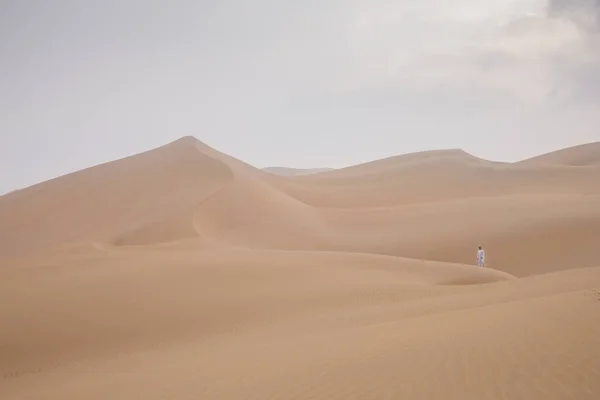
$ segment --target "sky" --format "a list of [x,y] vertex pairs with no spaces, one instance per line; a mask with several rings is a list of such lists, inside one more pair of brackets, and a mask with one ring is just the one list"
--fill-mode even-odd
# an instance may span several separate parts
[[458,148],[489,160],[514,161],[577,144],[600,141],[600,0],[305,0],[299,1],[251,0],[0,0],[0,194],[83,168],[138,153],[190,135],[223,152],[258,167],[283,166],[299,168],[342,167],[400,154],[431,149]]

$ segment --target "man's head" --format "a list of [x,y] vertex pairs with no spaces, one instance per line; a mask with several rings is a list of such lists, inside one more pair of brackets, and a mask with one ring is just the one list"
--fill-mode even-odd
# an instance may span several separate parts
[[481,250],[483,248],[480,246],[478,246],[478,249]]

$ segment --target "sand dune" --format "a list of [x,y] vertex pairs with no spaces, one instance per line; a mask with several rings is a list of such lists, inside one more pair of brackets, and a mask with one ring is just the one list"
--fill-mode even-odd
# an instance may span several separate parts
[[596,142],[563,149],[524,160],[519,163],[523,165],[540,166],[587,166],[600,167],[600,142]]
[[[515,277],[490,269],[477,269],[467,266],[361,254],[339,253],[222,250],[201,253],[180,251],[161,251],[148,254],[143,251],[129,251],[98,254],[88,259],[86,265],[73,265],[69,256],[32,268],[20,269],[6,275],[1,284],[3,298],[16,298],[25,289],[31,294],[20,303],[18,314],[13,307],[3,308],[3,315],[11,318],[12,324],[0,334],[3,343],[13,342],[0,363],[2,374],[26,373],[48,363],[81,358],[110,351],[119,352],[146,340],[147,344],[182,337],[214,334],[241,324],[265,323],[264,319],[294,317],[296,313],[311,314],[322,309],[356,306],[393,300],[404,287],[416,292],[429,286],[461,285],[510,280]],[[28,351],[31,346],[39,350],[33,353]],[[99,262],[103,268],[93,267]]]
[[[451,399],[597,399],[600,395],[600,321],[597,317],[600,295],[600,148],[595,144],[574,147],[516,163],[500,163],[483,160],[457,149],[416,153],[320,173],[288,176],[258,169],[214,149],[189,136],[154,150],[83,170],[0,197],[0,373],[0,399],[114,399],[182,399],[331,399],[378,398]],[[482,244],[487,250],[487,268],[474,267],[476,246]]]
[[496,163],[478,158],[460,149],[449,149],[447,150],[438,150],[424,151],[386,158],[344,168],[328,171],[317,176],[320,179],[333,178],[345,178],[370,176],[387,172],[394,172],[402,169],[420,167],[431,165],[438,165],[441,163],[459,163],[462,165],[477,165],[496,164]]
[[0,252],[4,255],[23,255],[35,251],[44,250],[73,241],[109,241],[124,232],[149,224],[155,223],[180,213],[185,209],[193,210],[198,203],[220,189],[234,178],[229,167],[221,161],[200,152],[186,142],[178,141],[161,148],[121,160],[87,169],[4,196],[0,198],[0,218],[2,225],[0,232]]
[[469,198],[409,206],[366,209],[359,212],[355,209],[333,210],[328,213],[329,217],[346,235],[345,239],[336,245],[366,252],[471,264],[474,258],[472,249],[482,243],[488,250],[488,266],[519,276],[543,273],[564,269],[600,265],[600,250],[595,244],[600,238],[600,223],[599,196],[512,195],[508,196]]
[[[595,195],[600,194],[600,189],[597,183],[600,176],[600,168],[575,169],[564,166],[556,166],[552,168],[535,167],[525,163],[498,163],[477,159],[463,152],[447,151],[443,152],[424,152],[420,158],[415,155],[403,156],[377,161],[362,165],[313,175],[292,177],[281,184],[281,188],[291,195],[309,204],[321,207],[349,208],[378,207],[427,202],[469,197],[500,196],[514,194],[564,194]],[[582,147],[583,159],[589,157],[590,151]]]
[[285,176],[306,175],[320,173],[330,171],[334,169],[330,168],[319,168],[303,169],[283,167],[268,167],[261,170],[272,174]]

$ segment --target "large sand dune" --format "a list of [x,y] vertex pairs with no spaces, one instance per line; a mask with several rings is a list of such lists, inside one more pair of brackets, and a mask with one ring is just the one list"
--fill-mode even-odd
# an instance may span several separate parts
[[[442,150],[399,156],[342,169],[289,176],[262,171],[215,150],[188,136],[154,150],[83,170],[0,197],[0,398],[5,399],[243,399],[349,399],[382,398],[441,399],[595,399],[600,397],[600,148],[595,144],[574,147],[516,163],[500,163],[483,160],[459,150]],[[487,249],[487,268],[474,266],[476,247],[481,244]]]

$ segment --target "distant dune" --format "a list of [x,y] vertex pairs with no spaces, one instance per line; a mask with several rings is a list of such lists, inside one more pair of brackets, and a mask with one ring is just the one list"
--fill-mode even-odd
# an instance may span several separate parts
[[596,167],[600,166],[600,142],[596,142],[563,149],[534,157],[522,161],[518,164],[532,166],[592,166]]
[[[596,143],[564,149],[515,163],[485,161],[461,150],[436,150],[392,157],[346,168],[302,170],[277,167],[260,170],[187,136],[153,150],[83,170],[0,196],[0,350],[0,399],[186,399],[309,399],[322,400],[372,398],[449,399],[600,399],[600,318],[600,146]],[[474,266],[477,245],[486,248],[486,268]]]
[[305,169],[301,169],[282,167],[267,167],[262,169],[264,171],[272,174],[284,176],[305,175],[309,175],[323,172],[332,171],[334,168],[321,168]]

